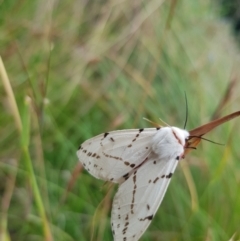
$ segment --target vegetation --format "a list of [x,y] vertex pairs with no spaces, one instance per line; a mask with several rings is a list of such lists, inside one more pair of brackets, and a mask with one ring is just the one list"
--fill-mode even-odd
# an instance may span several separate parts
[[[77,148],[83,141],[102,132],[126,128],[150,127],[151,123],[146,122],[143,117],[159,123],[158,116],[169,124],[182,127],[184,123],[185,111],[184,91],[187,95],[189,104],[189,120],[186,129],[191,129],[209,121],[213,115],[220,116],[239,110],[239,64],[238,51],[230,35],[229,25],[218,18],[219,8],[210,1],[173,0],[131,1],[52,1],[21,1],[0,1],[0,47],[3,64],[0,69],[0,101],[0,191],[1,199],[0,240],[35,241],[112,240],[110,225],[110,213],[112,199],[117,187],[106,185],[101,181],[94,178],[80,168],[76,155]],[[240,120],[236,119],[215,130],[206,137],[227,145],[219,146],[206,142],[201,143],[197,151],[193,151],[181,162],[174,175],[164,200],[151,225],[143,236],[141,241],[168,240],[240,240],[239,216],[240,210],[240,160],[239,146]],[[8,76],[4,75],[5,69]]]

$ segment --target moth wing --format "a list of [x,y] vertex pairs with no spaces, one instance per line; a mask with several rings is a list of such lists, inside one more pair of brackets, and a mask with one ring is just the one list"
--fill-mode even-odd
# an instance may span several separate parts
[[114,198],[111,219],[114,241],[137,241],[148,227],[162,201],[170,181],[172,175],[178,163],[177,159],[163,160],[159,160],[157,154],[151,153],[147,162],[146,162],[130,176],[128,180],[121,184]]
[[114,131],[107,133],[101,134],[86,141],[80,146],[78,152],[77,150],[77,155],[80,161],[83,165],[94,177],[108,181],[119,183],[123,182],[130,175],[133,170],[144,162],[151,152],[151,142],[154,135],[158,132],[159,128],[146,128],[144,129],[132,129],[126,130]]

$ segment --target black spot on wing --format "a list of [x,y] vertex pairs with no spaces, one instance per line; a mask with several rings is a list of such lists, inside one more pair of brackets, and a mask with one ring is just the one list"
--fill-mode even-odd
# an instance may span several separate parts
[[169,173],[168,175],[162,175],[161,178],[166,178],[170,179],[172,177],[173,173]]
[[104,133],[104,138],[106,138],[109,133],[105,132],[107,133]]
[[122,162],[122,158],[120,157],[110,155],[104,152],[103,151],[104,156],[108,158],[116,159],[117,160],[121,160]]
[[153,215],[149,215],[151,216],[148,216],[144,218],[139,219],[140,221],[151,220],[153,219]]
[[124,225],[125,228],[122,230],[123,234],[126,234],[126,230],[128,229],[129,222],[126,222]]
[[148,220],[152,220],[153,219],[153,215],[147,217]]
[[158,130],[162,128],[158,127],[155,129]]
[[136,175],[137,171],[135,171],[133,177],[134,188],[133,193],[131,204],[131,214],[134,214],[133,208],[135,203],[135,195],[137,187],[136,182],[137,176]]
[[173,174],[174,173],[168,173],[170,174],[166,175],[166,178],[171,178]]
[[158,177],[152,182],[155,183],[159,180],[159,177]]
[[125,173],[127,174],[123,175],[123,177],[126,181],[129,177],[129,173]]
[[113,142],[115,141],[111,136],[110,140]]
[[[133,138],[132,142],[135,142],[139,136],[142,131],[143,133],[144,129],[145,128],[141,128],[140,130],[139,128],[139,133],[137,134],[136,135],[134,139]],[[130,146],[131,144],[127,147],[132,147]]]

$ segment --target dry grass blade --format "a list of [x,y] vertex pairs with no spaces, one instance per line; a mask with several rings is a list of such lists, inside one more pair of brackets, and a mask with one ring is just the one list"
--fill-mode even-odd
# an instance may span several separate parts
[[74,185],[79,175],[83,168],[83,167],[80,162],[78,162],[74,169],[72,173],[72,175],[67,185],[67,187],[64,193],[61,198],[60,204],[63,204],[65,201],[67,197],[69,192],[70,192]]
[[188,165],[186,162],[180,162],[180,165],[183,171],[186,181],[187,182],[191,197],[191,206],[193,211],[197,211],[199,206],[198,197],[195,184],[194,183],[192,175]]
[[5,68],[2,59],[0,55],[0,75],[2,79],[3,85],[7,94],[9,101],[10,108],[14,117],[14,120],[17,128],[19,132],[20,134],[22,130],[22,124],[20,116],[17,105],[14,95],[9,79]]
[[[2,215],[1,213],[0,228],[0,240],[2,241],[6,241],[10,240],[10,238],[8,234],[8,211],[10,204],[12,198],[13,192],[15,185],[16,176],[17,172],[15,172],[10,174],[6,180],[6,184],[4,193],[2,197],[1,209]],[[13,164],[16,168],[18,164],[14,159],[14,162]]]
[[234,88],[236,85],[237,79],[235,76],[229,83],[226,90],[224,95],[222,99],[220,101],[213,115],[212,116],[211,120],[214,120],[220,117],[220,113],[221,111],[224,107],[229,101],[232,96]]
[[192,150],[191,149],[191,148],[195,148],[200,142],[201,140],[200,136],[201,137],[215,128],[220,125],[237,117],[240,116],[240,111],[238,111],[233,113],[218,119],[210,122],[194,129],[189,131],[190,135],[190,137],[186,144],[185,155]]

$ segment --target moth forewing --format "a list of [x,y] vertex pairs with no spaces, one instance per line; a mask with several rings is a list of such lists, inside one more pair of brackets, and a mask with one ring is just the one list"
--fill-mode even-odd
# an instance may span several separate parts
[[117,183],[121,183],[129,177],[133,170],[139,166],[144,162],[151,151],[151,141],[153,137],[161,128],[146,128],[144,129],[133,129],[116,131],[108,132],[101,134],[86,141],[82,144],[77,152],[78,157],[80,161],[83,165],[87,171],[95,177],[103,180]]

